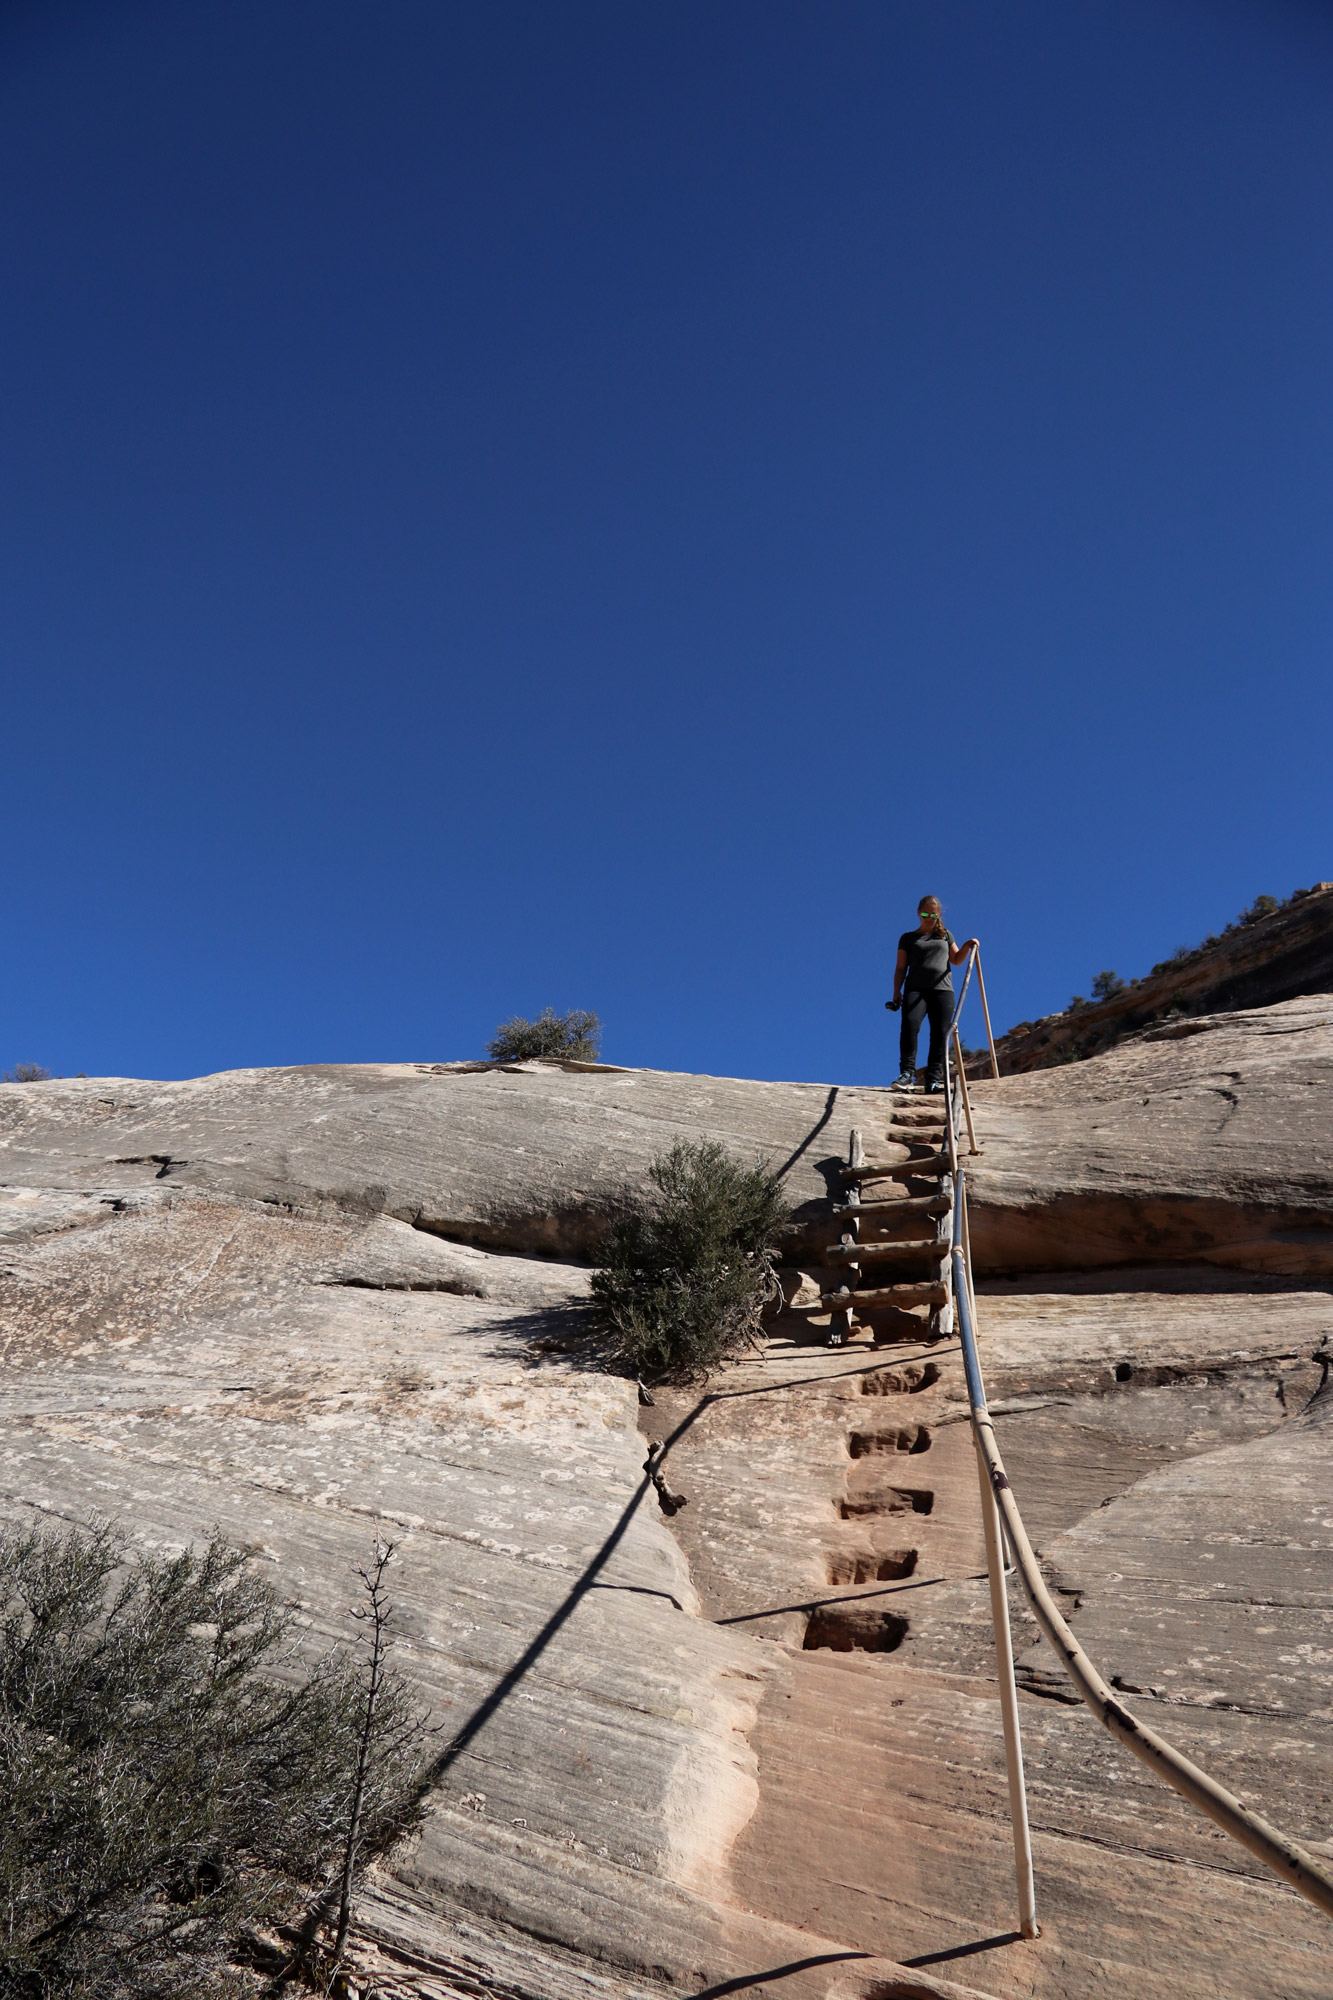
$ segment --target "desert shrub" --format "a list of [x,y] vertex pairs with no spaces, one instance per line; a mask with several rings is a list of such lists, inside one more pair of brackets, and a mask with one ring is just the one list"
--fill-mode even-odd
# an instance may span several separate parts
[[1085,996],[1076,994],[1072,996],[1067,1005],[1065,1012],[1072,1013],[1084,1008],[1089,1004]]
[[[242,1551],[215,1534],[201,1553],[128,1559],[123,1539],[104,1525],[85,1529],[0,1533],[0,1992],[28,2000],[149,2000],[256,1992],[259,1974],[244,1962],[262,1928],[303,1918],[311,1949],[337,1922],[344,1875],[416,1823],[421,1716],[405,1686],[380,1664],[378,1696],[368,1704],[369,1676],[342,1655],[331,1655],[300,1683],[292,1680],[286,1611]],[[359,1835],[352,1823],[361,1772]]]
[[1280,907],[1277,899],[1271,895],[1264,894],[1257,897],[1248,908],[1241,913],[1239,920],[1242,924],[1250,924],[1276,912]]
[[778,1181],[761,1163],[748,1168],[715,1142],[677,1143],[649,1168],[656,1195],[612,1227],[601,1267],[591,1279],[595,1307],[618,1361],[635,1372],[694,1379],[741,1349],[758,1331],[763,1307],[778,1291],[773,1266],[774,1244],[789,1212]]
[[1126,991],[1126,983],[1120,975],[1112,970],[1102,970],[1092,979],[1091,990],[1096,1001],[1110,1000]]
[[17,1063],[12,1071],[4,1072],[0,1077],[2,1082],[28,1083],[50,1080],[50,1072],[42,1065],[31,1063]]
[[574,1010],[558,1016],[548,1007],[535,1021],[516,1016],[501,1024],[487,1048],[487,1056],[496,1061],[515,1061],[535,1058],[566,1059],[593,1063],[598,1059],[602,1028],[596,1013]]

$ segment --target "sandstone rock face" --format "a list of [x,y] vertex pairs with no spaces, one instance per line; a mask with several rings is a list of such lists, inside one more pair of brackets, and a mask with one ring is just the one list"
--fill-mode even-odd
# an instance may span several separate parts
[[[1326,1921],[1275,1884],[1107,1739],[1050,1658],[1014,1587],[1011,1598],[1025,1694],[1022,1715],[1042,1939],[1019,1941],[974,1458],[956,1343],[818,1350],[794,1318],[776,1326],[766,1357],[730,1372],[711,1397],[659,1394],[652,1425],[677,1439],[671,1459],[693,1505],[676,1523],[707,1616],[783,1648],[754,1735],[760,1801],[737,1846],[732,1881],[749,1905],[1006,1996],[1279,1995],[1314,2000],[1333,1976],[1333,1939]],[[1162,1734],[1316,1850],[1333,1856],[1326,1805],[1333,1781],[1333,1711],[1326,1675],[1333,1593],[1327,1358],[1333,1311],[1326,1293],[1128,1294],[981,1297],[982,1358],[1010,1479],[1081,1640]],[[867,1454],[868,1436],[895,1444]]]
[[[700,1614],[687,1563],[644,1478],[634,1385],[590,1370],[566,1351],[589,1285],[587,1269],[450,1242],[371,1207],[374,1199],[475,1219],[484,1199],[470,1120],[448,1154],[429,1112],[447,1081],[357,1073],[211,1079],[196,1086],[17,1086],[3,1095],[11,1184],[0,1190],[0,1512],[8,1519],[113,1517],[148,1548],[174,1548],[218,1525],[255,1550],[298,1611],[310,1657],[352,1637],[353,1566],[379,1531],[400,1544],[394,1587],[401,1658],[443,1729],[429,1826],[379,1873],[361,1907],[360,1962],[391,1988],[435,1994],[459,1981],[540,1999],[705,1984],[839,1952],[733,1903],[726,1890],[730,1852],[756,1801],[755,1758],[747,1742],[771,1662]],[[558,1113],[526,1132],[544,1167],[501,1174],[485,1220],[534,1217],[539,1241],[559,1204]],[[675,1132],[710,1093],[700,1079],[683,1112],[656,1120]],[[662,1139],[646,1118],[637,1159],[640,1172]],[[605,1162],[594,1185],[611,1202],[621,1185]],[[333,1125],[327,1159],[319,1155],[320,1122]],[[796,1989],[823,1992],[814,1971]]]
[[[652,1157],[678,1138],[709,1137],[781,1169],[799,1221],[823,1236],[852,1127],[874,1132],[886,1124],[883,1092],[872,1088],[705,1078],[586,1065],[377,1065],[238,1072],[173,1085],[94,1080],[0,1087],[0,1177],[48,1197],[171,1186],[346,1216],[386,1216],[461,1245],[571,1258],[589,1257],[628,1191],[643,1190]],[[983,1158],[973,1163],[974,1251],[982,1270],[1043,1271],[1194,1262],[1310,1279],[1333,1273],[1333,998],[1174,1023],[1089,1062],[971,1086]]]
[[592,1253],[628,1190],[643,1190],[651,1159],[679,1139],[720,1139],[743,1157],[787,1167],[786,1184],[795,1204],[821,1206],[833,1185],[817,1164],[846,1144],[846,1127],[879,1110],[879,1093],[814,1084],[771,1084],[586,1065],[534,1064],[375,1065],[236,1072],[179,1083],[157,1084],[108,1079],[0,1087],[0,1175],[16,1185],[73,1191],[158,1184],[364,1216],[386,1214],[441,1236],[485,1247],[579,1256]]
[[[445,1725],[433,1816],[421,1841],[395,1864],[370,1901],[371,1932],[391,1955],[444,1908],[499,1928],[498,1966],[511,1929],[647,1976],[665,1967],[701,1983],[729,1958],[724,1922],[707,1895],[753,1805],[755,1777],[747,1736],[764,1670],[735,1639],[701,1618],[683,1554],[655,1508],[645,1508],[634,1388],[542,1353],[542,1335],[562,1330],[552,1306],[582,1299],[586,1275],[530,1260],[457,1252],[394,1222],[312,1219],[251,1202],[156,1186],[79,1205],[12,1197],[6,1204],[4,1393],[0,1401],[0,1507],[75,1522],[96,1513],[124,1521],[146,1547],[177,1547],[215,1523],[254,1548],[298,1607],[313,1654],[350,1635],[351,1568],[377,1529],[401,1543],[395,1586],[402,1660]],[[473,1284],[504,1294],[503,1307],[476,1297]]]
[[[565,1066],[367,1066],[233,1074],[176,1085],[100,1080],[0,1087],[0,1511],[6,1518],[115,1516],[146,1546],[172,1547],[219,1524],[248,1543],[298,1609],[311,1655],[348,1636],[353,1567],[377,1530],[395,1537],[401,1659],[442,1723],[431,1818],[420,1840],[379,1867],[363,1906],[358,1958],[393,1993],[497,1992],[539,2000],[736,1988],[844,2000],[971,1992],[1120,2000],[1259,1993],[1309,2000],[1333,1990],[1328,1926],[1174,1801],[1067,1702],[1016,1602],[1043,1940],[1014,1943],[1012,1873],[973,1462],[957,1350],[909,1322],[880,1348],[825,1349],[817,1287],[793,1281],[764,1356],[640,1412],[633,1385],[596,1372],[580,1342],[589,1250],[672,1138],[710,1136],[786,1170],[806,1238],[826,1241],[851,1127],[892,1153],[882,1092]],[[969,1166],[988,1382],[1015,1491],[1086,1645],[1162,1730],[1307,1843],[1328,1849],[1333,1730],[1328,1390],[1333,1002],[1297,1001],[973,1091],[983,1154]],[[668,1473],[690,1504],[668,1523],[644,1479],[642,1428],[671,1440]]]
[[983,1158],[975,1166],[973,1251],[980,1270],[1060,1270],[1191,1262],[1302,1277],[1333,1276],[1333,999],[1319,998],[1174,1024],[1087,1062],[971,1087]]

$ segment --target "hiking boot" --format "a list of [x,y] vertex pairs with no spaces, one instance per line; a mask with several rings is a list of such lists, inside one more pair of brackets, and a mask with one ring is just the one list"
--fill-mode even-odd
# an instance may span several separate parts
[[916,1078],[914,1072],[904,1070],[890,1088],[895,1090],[909,1092],[914,1091],[916,1087]]
[[926,1094],[943,1094],[944,1088],[942,1081],[938,1080],[933,1080],[926,1085]]

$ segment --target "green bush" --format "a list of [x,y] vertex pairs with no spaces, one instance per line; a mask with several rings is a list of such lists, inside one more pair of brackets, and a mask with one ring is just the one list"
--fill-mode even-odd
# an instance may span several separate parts
[[778,1292],[772,1261],[775,1241],[790,1212],[777,1180],[763,1165],[745,1167],[716,1142],[677,1143],[648,1170],[658,1194],[614,1226],[592,1288],[598,1318],[611,1339],[616,1360],[636,1373],[695,1380],[758,1336],[762,1309]]
[[1280,907],[1277,898],[1268,894],[1258,895],[1246,910],[1242,912],[1239,921],[1244,924],[1254,923],[1276,912]]
[[1105,970],[1100,972],[1092,979],[1091,990],[1096,1001],[1106,1001],[1116,997],[1126,991],[1126,983],[1120,975],[1112,970]]
[[558,1016],[548,1007],[535,1021],[516,1016],[501,1024],[487,1048],[487,1056],[496,1061],[514,1061],[541,1058],[594,1062],[598,1060],[602,1028],[596,1013],[574,1010]]
[[1179,946],[1175,949],[1168,959],[1158,962],[1152,966],[1150,976],[1155,976],[1177,967],[1195,956],[1198,947]]
[[416,1777],[424,1722],[405,1686],[383,1667],[382,1620],[373,1609],[376,1643],[371,1676],[335,1654],[293,1685],[286,1611],[242,1551],[215,1534],[201,1553],[128,1559],[123,1539],[104,1525],[85,1529],[0,1532],[0,1978],[0,1994],[31,2000],[160,2000],[257,1992],[261,1983],[251,1958],[262,1928],[305,1918],[312,1945],[338,1921],[344,1879],[420,1819]]

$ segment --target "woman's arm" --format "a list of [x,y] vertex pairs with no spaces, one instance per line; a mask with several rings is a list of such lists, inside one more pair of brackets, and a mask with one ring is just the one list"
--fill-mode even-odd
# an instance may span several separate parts
[[961,964],[970,952],[978,947],[979,940],[974,937],[966,940],[960,944],[952,947],[950,951],[950,964],[955,967]]
[[900,947],[897,954],[894,978],[893,1002],[896,1006],[900,998],[908,963],[907,952]]

